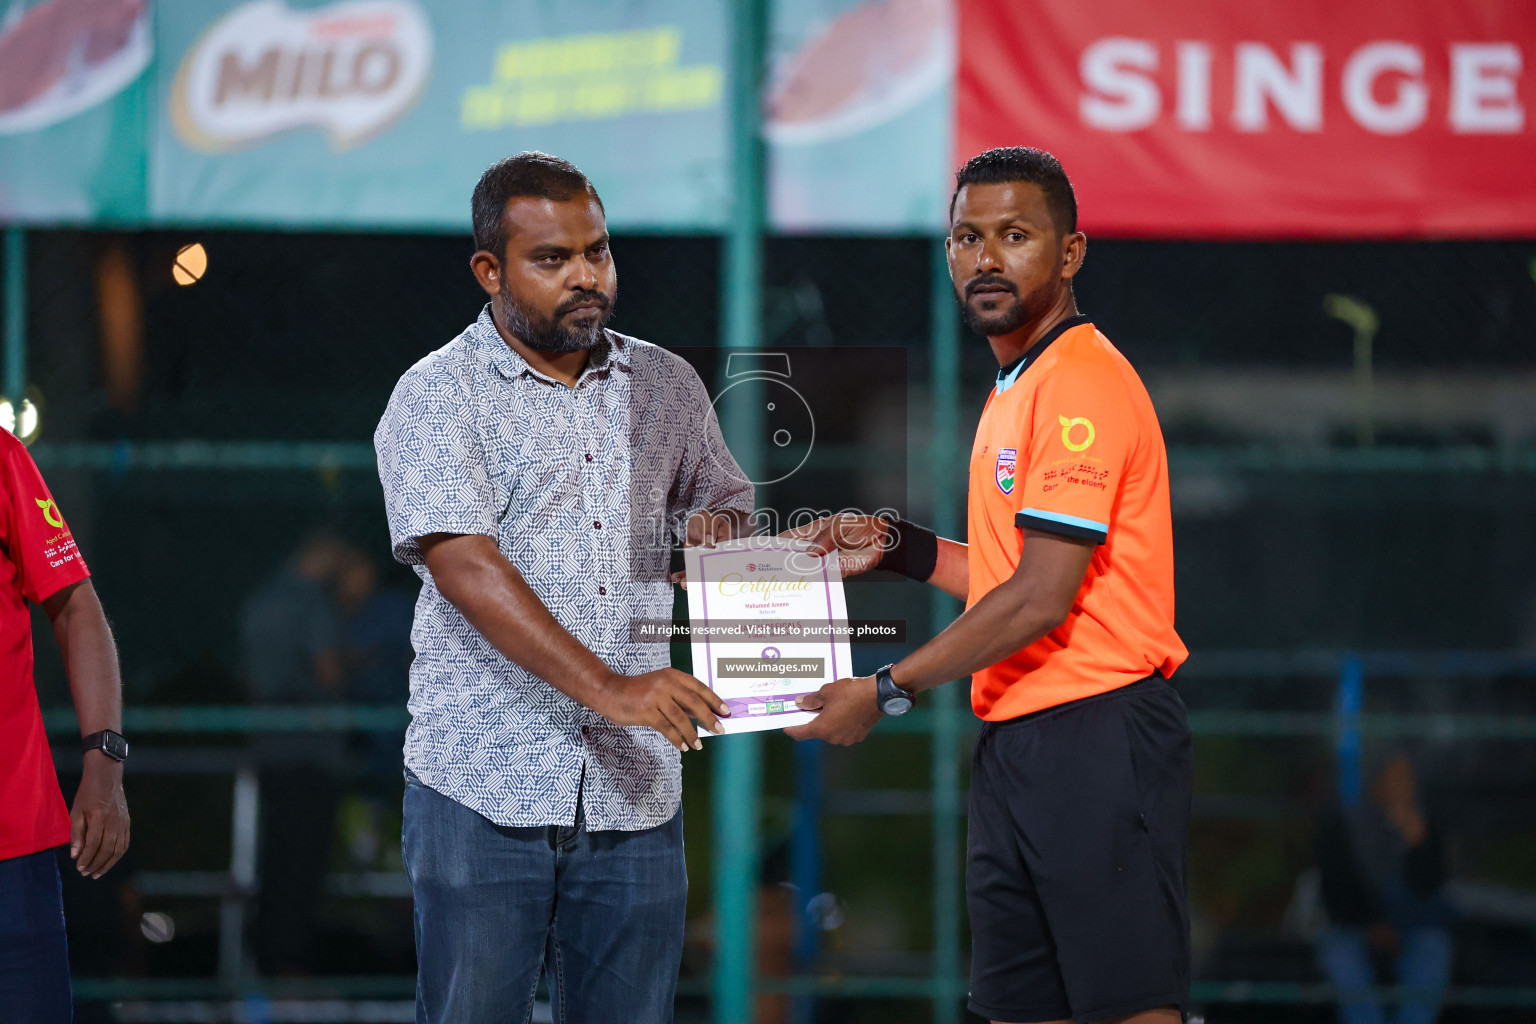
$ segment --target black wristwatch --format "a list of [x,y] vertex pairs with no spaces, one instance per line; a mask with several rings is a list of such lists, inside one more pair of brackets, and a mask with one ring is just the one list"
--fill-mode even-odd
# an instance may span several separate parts
[[125,761],[129,752],[129,745],[124,736],[112,730],[103,730],[81,738],[82,752],[99,750],[117,762]]
[[916,694],[901,687],[894,682],[891,673],[893,665],[889,664],[876,670],[875,677],[877,684],[876,700],[877,706],[883,714],[892,716],[904,714],[913,708]]

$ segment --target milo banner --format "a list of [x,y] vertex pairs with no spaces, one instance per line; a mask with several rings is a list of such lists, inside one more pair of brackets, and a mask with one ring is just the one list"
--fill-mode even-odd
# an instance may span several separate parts
[[160,0],[157,110],[151,157],[150,214],[156,219],[325,225],[465,228],[470,190],[485,166],[516,151],[535,147],[572,159],[593,177],[617,226],[707,229],[719,224],[725,188],[728,26],[724,4],[677,0],[497,3],[363,0],[305,6],[277,0]]
[[[267,226],[465,230],[471,186],[488,163],[525,148],[543,149],[574,160],[596,181],[615,227],[680,231],[720,229],[728,217],[729,0],[6,0],[0,19],[0,221],[43,223],[204,223]],[[771,217],[786,229],[930,229],[941,223],[955,39],[952,0],[780,0],[774,4],[763,125],[770,147]]]

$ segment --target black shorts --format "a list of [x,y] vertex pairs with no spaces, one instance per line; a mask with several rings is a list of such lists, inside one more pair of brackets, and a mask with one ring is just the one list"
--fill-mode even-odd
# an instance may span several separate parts
[[982,1017],[1003,1022],[1094,1021],[1165,1006],[1186,1007],[1189,983],[1189,930],[1186,877],[1191,789],[1191,738],[1183,701],[1166,681],[1156,676],[1121,688],[1005,722],[983,723],[975,748],[969,807],[967,894],[973,941],[969,1009]]

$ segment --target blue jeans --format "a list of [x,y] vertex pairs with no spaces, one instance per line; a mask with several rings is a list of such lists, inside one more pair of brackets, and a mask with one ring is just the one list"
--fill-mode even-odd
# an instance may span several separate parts
[[69,1024],[72,1018],[72,997],[57,850],[49,849],[28,855],[0,860],[0,1018],[10,1024]]
[[[1432,1024],[1438,1015],[1440,1002],[1451,973],[1452,947],[1449,931],[1436,927],[1413,927],[1399,930],[1400,946],[1397,963],[1397,985],[1404,993],[1396,1017],[1397,1024]],[[1339,1018],[1342,1024],[1383,1024],[1388,1019],[1379,1001],[1367,991],[1376,983],[1369,940],[1363,930],[1357,928],[1331,927],[1318,938],[1318,954],[1323,969],[1339,992]]]
[[547,974],[554,1021],[558,1024],[666,1024],[671,1021],[683,940],[687,886],[681,812],[662,826],[642,831],[587,831],[579,807],[575,826],[503,827],[408,777],[403,806],[403,857],[415,900],[414,918],[418,963],[416,1024],[511,1024],[530,1021],[541,970]]

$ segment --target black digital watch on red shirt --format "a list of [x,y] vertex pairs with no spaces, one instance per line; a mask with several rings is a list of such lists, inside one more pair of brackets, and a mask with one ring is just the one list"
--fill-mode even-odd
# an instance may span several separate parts
[[103,730],[81,738],[82,752],[99,750],[117,762],[124,762],[129,753],[129,744],[123,735],[112,730]]

